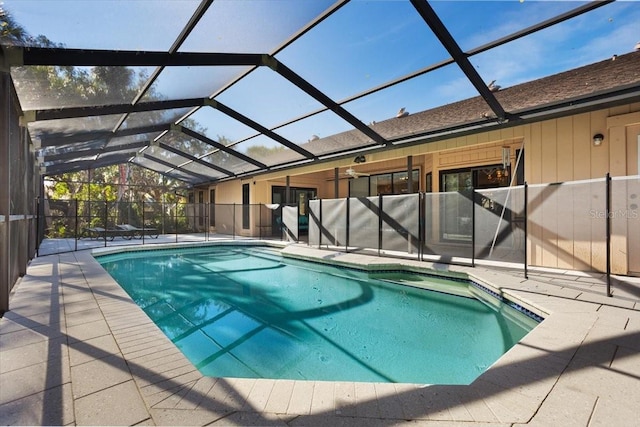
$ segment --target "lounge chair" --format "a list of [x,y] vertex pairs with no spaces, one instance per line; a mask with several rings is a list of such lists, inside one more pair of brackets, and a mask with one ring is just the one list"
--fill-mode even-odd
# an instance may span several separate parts
[[122,237],[128,236],[128,238],[134,237],[139,239],[142,238],[143,234],[149,236],[153,238],[158,238],[159,232],[157,228],[147,227],[140,228],[129,224],[120,224],[115,226],[122,232]]
[[94,226],[96,227],[89,227],[84,229],[82,235],[79,237],[87,237],[90,239],[97,239],[95,240],[103,239],[114,240],[115,236],[120,234],[120,230],[114,229],[106,229],[102,227]]

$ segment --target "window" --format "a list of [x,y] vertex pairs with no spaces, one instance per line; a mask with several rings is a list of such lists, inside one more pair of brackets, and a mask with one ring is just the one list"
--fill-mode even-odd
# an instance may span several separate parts
[[[289,189],[289,200],[293,203],[297,203],[300,199],[300,193],[306,193],[306,200],[315,199],[317,191],[315,188],[291,187]],[[286,187],[282,186],[272,186],[272,203],[285,203],[286,197]]]
[[456,193],[460,196],[454,194],[443,196],[440,206],[440,229],[441,239],[445,241],[472,242],[472,224],[473,206],[472,197],[474,173],[469,169],[462,170],[446,171],[440,173],[441,180],[440,187],[441,192]]
[[370,193],[369,192],[369,181],[368,177],[361,177],[349,180],[349,197],[368,197]]
[[[489,165],[480,167],[444,171],[440,172],[440,192],[457,192],[461,197],[449,196],[443,197],[440,222],[441,226],[441,238],[446,241],[463,241],[470,242],[472,238],[473,193],[473,189],[484,189],[508,186],[510,182],[509,173],[509,168],[503,170],[502,165]],[[500,209],[492,204],[485,205],[485,199],[481,198],[475,202],[490,209]]]
[[525,181],[524,167],[525,155],[524,151],[523,149],[516,150],[516,160],[520,158],[519,163],[517,163],[515,174],[516,174],[516,185],[524,185]]
[[376,195],[393,194],[392,182],[392,174],[387,174],[374,175],[370,177],[370,195]]
[[210,213],[209,211],[210,217],[210,227],[215,227],[215,189],[210,189],[210,194],[209,198],[210,206]]
[[[407,172],[404,172],[398,172],[392,174],[392,184],[393,194],[409,194],[409,180]],[[417,169],[412,172],[411,187],[412,193],[415,193],[419,191],[419,173]]]
[[[309,218],[308,201],[316,198],[317,189],[313,188],[293,187],[289,187],[289,200],[293,203],[297,203],[298,209],[299,234],[306,234],[308,231],[308,222]],[[284,204],[286,199],[286,187],[280,186],[272,186],[272,203]],[[276,232],[281,229],[282,219],[282,209],[280,208],[272,215],[272,229]]]
[[201,228],[204,224],[204,191],[199,191],[198,194],[198,209],[199,215],[198,213],[199,221],[199,225]]
[[482,189],[504,187],[510,185],[510,168],[503,169],[501,165],[489,165],[480,167],[444,171],[440,172],[441,186],[439,190],[443,192],[450,191],[458,191],[474,189]]
[[243,205],[242,212],[242,229],[250,229],[250,204],[249,184],[242,184],[242,201]]
[[[408,175],[406,171],[397,172],[373,175],[369,176],[362,176],[356,179],[349,179],[349,197],[364,197],[391,194],[407,194],[409,186]],[[412,172],[412,193],[419,193],[419,170],[415,168]]]

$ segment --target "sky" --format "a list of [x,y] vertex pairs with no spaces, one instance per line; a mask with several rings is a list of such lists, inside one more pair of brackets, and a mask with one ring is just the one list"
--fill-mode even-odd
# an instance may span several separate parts
[[[435,63],[447,59],[449,55],[407,0],[354,0],[294,43],[276,54],[276,58],[336,101],[341,101]],[[200,2],[189,0],[70,0],[4,0],[3,7],[32,35],[44,34],[51,40],[72,48],[147,50],[167,51]],[[567,22],[470,58],[471,63],[486,83],[493,80],[504,88],[633,51],[640,38],[640,2],[619,1]],[[271,53],[292,34],[334,2],[329,0],[300,1],[296,0],[217,0],[179,51]],[[464,51],[468,50],[579,6],[584,2],[509,0],[505,1],[435,1],[430,4]],[[413,113],[478,95],[457,66],[453,65],[343,105],[364,123],[392,118],[401,107]],[[262,67],[216,98],[267,127],[273,127],[321,107],[319,103],[266,67]],[[212,95],[229,79],[243,72],[244,67],[192,67],[180,69],[167,69],[154,86],[167,100]],[[353,128],[349,124],[331,114],[321,115],[277,131],[297,144],[305,142],[313,135],[326,136]],[[213,138],[221,136],[237,141],[254,131],[209,109],[191,117]]]

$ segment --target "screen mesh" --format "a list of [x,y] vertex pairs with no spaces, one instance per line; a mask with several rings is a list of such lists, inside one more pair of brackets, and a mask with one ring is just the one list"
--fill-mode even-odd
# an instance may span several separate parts
[[574,269],[604,271],[606,267],[606,183],[604,179],[578,181],[558,184],[534,185],[529,187],[528,230],[530,249],[530,264]]
[[453,258],[460,257],[470,259],[473,255],[472,241],[473,225],[472,220],[473,200],[471,191],[457,192],[431,193],[425,194],[425,242],[423,253],[426,259],[447,262],[451,262]]
[[362,198],[349,198],[349,244],[350,250],[367,249],[379,249],[379,197]]
[[640,275],[640,176],[629,176],[627,177],[613,177],[611,183],[611,247],[612,253],[627,253],[628,257],[612,257],[612,271],[616,273]]
[[297,241],[299,236],[298,214],[298,210],[297,206],[284,206],[282,210],[282,218],[285,229],[285,238],[288,240]]
[[322,201],[322,235],[321,244],[340,246],[346,245],[346,199],[331,199]]
[[418,193],[408,195],[386,196],[382,197],[382,249],[392,251],[405,252],[409,254],[417,254],[419,250],[419,204],[420,202]]
[[475,212],[475,258],[508,262],[525,263],[525,236],[524,231],[525,209],[524,186],[489,189],[476,191],[474,208]]

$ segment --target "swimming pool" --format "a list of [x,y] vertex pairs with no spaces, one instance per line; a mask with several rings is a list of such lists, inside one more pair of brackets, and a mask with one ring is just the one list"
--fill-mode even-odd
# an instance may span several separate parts
[[[466,283],[398,271],[369,272],[284,258],[275,249],[264,247],[211,246],[195,248],[139,251],[95,257],[99,262],[202,373],[209,376],[346,381],[400,382],[430,384],[469,384],[534,327],[538,322]],[[433,288],[439,291],[426,290],[406,284]]]

